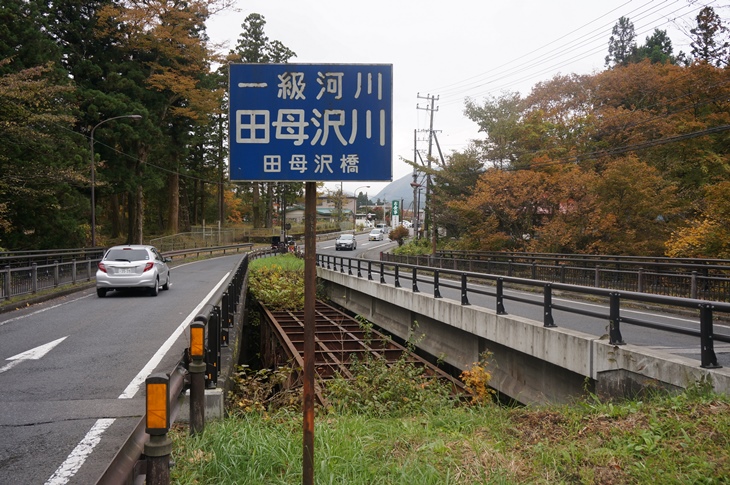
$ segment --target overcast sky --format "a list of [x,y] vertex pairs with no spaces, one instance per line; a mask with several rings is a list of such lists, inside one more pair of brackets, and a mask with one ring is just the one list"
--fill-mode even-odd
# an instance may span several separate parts
[[[250,13],[258,13],[266,17],[265,31],[270,40],[278,40],[296,53],[292,63],[393,64],[393,180],[413,172],[400,158],[413,160],[414,130],[418,130],[418,149],[426,154],[430,112],[424,109],[428,101],[417,97],[438,96],[433,124],[444,154],[465,148],[472,139],[480,137],[476,125],[462,114],[466,97],[481,102],[487,97],[516,90],[526,95],[535,84],[559,74],[587,74],[602,70],[612,29],[619,17],[624,16],[633,22],[639,45],[657,28],[666,30],[673,41],[674,53],[690,51],[688,33],[700,8],[709,4],[724,18],[727,12],[711,1],[671,0],[418,0],[378,0],[360,1],[338,0],[237,0],[237,11],[216,15],[207,25],[212,42],[227,43],[225,52],[234,47],[241,32],[241,24]],[[353,182],[343,184],[346,192],[366,184]],[[369,194],[375,193],[387,184],[372,182]]]

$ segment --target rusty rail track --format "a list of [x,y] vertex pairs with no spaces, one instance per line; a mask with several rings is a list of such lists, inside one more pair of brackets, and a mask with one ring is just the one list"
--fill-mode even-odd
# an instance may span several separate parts
[[[362,361],[369,356],[383,358],[390,365],[404,358],[410,363],[424,367],[426,375],[437,377],[451,383],[454,394],[461,394],[467,392],[462,382],[396,342],[390,337],[373,328],[367,328],[354,318],[321,301],[317,301],[315,309],[316,314],[315,333],[315,368],[317,379],[315,386],[316,398],[320,404],[326,404],[321,391],[320,382],[339,375],[349,379],[353,376],[350,370],[353,361]],[[280,343],[285,355],[275,356],[270,352],[274,365],[282,365],[293,361],[299,369],[303,368],[304,312],[284,310],[274,311],[262,306],[265,321]]]

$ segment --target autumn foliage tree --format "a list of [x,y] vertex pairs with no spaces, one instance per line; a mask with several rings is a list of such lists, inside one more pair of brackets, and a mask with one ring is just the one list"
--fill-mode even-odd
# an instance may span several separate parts
[[700,58],[686,65],[674,64],[670,45],[660,31],[647,39],[647,46],[634,47],[629,21],[617,26],[610,61],[612,68],[589,76],[561,75],[536,85],[525,98],[514,93],[487,99],[480,105],[468,99],[465,114],[479,125],[484,137],[473,145],[483,166],[488,168],[470,190],[467,199],[446,201],[444,205],[452,211],[451,236],[457,238],[451,245],[486,250],[519,250],[631,255],[701,255],[707,257],[727,257],[726,227],[730,226],[730,212],[722,201],[729,200],[730,71],[713,65]]

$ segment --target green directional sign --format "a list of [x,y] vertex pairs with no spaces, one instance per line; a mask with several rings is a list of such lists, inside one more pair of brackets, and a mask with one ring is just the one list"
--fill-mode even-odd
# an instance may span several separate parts
[[400,215],[400,201],[396,200],[395,199],[392,203],[391,216],[394,217],[399,217]]

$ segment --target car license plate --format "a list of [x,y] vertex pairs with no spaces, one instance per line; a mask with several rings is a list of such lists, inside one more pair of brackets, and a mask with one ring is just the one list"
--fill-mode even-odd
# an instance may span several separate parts
[[133,274],[134,272],[133,268],[120,268],[119,270],[118,268],[117,274]]

